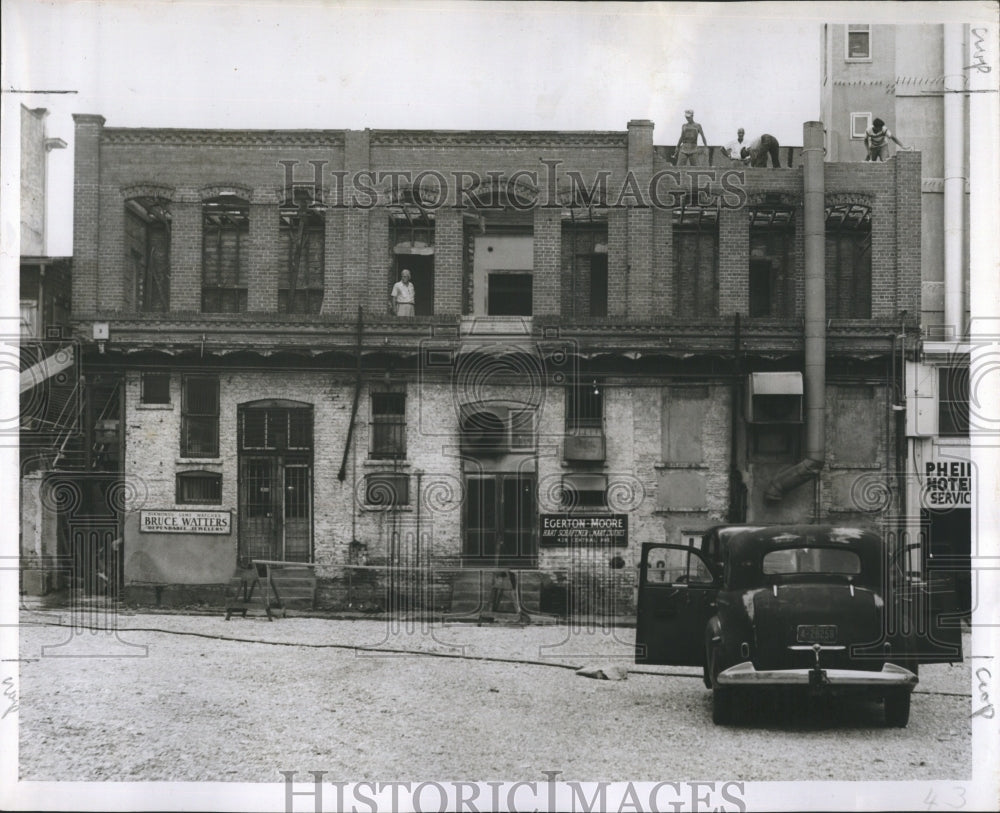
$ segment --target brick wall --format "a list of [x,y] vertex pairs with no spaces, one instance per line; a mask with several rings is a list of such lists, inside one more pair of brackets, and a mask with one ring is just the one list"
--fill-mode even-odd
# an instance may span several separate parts
[[[171,310],[198,311],[201,234],[199,204],[206,187],[246,189],[252,204],[248,308],[252,312],[274,311],[281,262],[276,208],[286,170],[279,162],[293,160],[296,183],[312,179],[311,161],[322,161],[327,199],[335,204],[332,171],[439,171],[453,185],[453,171],[509,178],[522,171],[521,180],[537,186],[540,202],[568,189],[568,173],[576,173],[587,188],[601,171],[612,172],[608,195],[613,203],[628,169],[643,194],[654,176],[673,169],[661,148],[652,147],[652,124],[632,121],[626,134],[468,134],[387,132],[304,133],[124,130],[104,128],[100,116],[78,116],[74,282],[78,314],[131,309],[122,242],[123,188],[154,182],[177,190],[172,205]],[[903,308],[914,314],[919,306],[919,219],[920,215],[919,154],[900,153],[888,164],[825,164],[827,195],[854,195],[872,201],[872,317],[893,317]],[[609,315],[647,321],[674,313],[670,208],[613,208],[608,216]],[[387,246],[388,211],[379,209],[333,208],[326,213],[326,314],[352,319],[358,306],[384,314],[391,257]],[[670,204],[670,193],[695,189],[740,202],[731,190],[741,184],[749,204],[775,194],[798,205],[792,256],[792,316],[803,314],[803,240],[801,210],[801,166],[778,169],[738,168],[743,182],[730,178],[728,194],[717,167],[713,178],[682,171],[658,182],[656,190],[662,202]],[[719,227],[719,316],[748,311],[746,209],[722,209]],[[463,248],[460,212],[445,206],[436,211],[435,314],[460,313],[463,291],[456,289]],[[538,313],[555,314],[561,307],[549,276],[559,263],[558,208],[536,210]],[[369,196],[362,188],[341,190],[342,197]],[[552,162],[559,162],[556,177],[550,178]]]
[[99,191],[101,174],[100,157],[100,140],[105,118],[95,115],[75,114],[74,175],[74,194],[73,245],[74,265],[72,277],[72,298],[74,311],[78,313],[94,313],[98,307],[98,253],[100,228]]

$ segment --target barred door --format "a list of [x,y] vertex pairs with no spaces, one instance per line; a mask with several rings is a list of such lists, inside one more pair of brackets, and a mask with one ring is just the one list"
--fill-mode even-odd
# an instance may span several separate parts
[[239,413],[239,555],[241,559],[308,562],[312,560],[312,409],[296,402],[269,400],[241,406]]
[[241,459],[240,532],[240,554],[243,558],[273,560],[280,559],[278,547],[280,518],[280,482],[277,476],[277,461],[274,457],[260,458]]

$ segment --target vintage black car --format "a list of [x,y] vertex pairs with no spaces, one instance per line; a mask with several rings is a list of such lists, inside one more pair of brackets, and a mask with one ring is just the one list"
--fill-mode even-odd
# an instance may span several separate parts
[[918,681],[918,663],[962,659],[953,642],[928,648],[914,613],[923,605],[902,567],[892,559],[878,532],[853,527],[803,525],[744,529],[724,540],[721,559],[702,549],[666,544],[645,544],[642,552],[636,638],[636,663],[702,666],[705,685],[713,690],[713,721],[718,724],[730,722],[744,692],[768,687],[796,687],[813,694],[863,693],[883,700],[887,725],[905,727],[909,717],[911,692]]

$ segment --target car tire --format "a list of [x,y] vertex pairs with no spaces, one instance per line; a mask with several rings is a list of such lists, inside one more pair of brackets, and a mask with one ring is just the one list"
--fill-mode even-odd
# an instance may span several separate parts
[[890,727],[898,727],[902,728],[907,726],[910,712],[911,698],[911,693],[908,691],[895,691],[885,696],[884,701],[884,712],[886,725]]
[[732,692],[729,688],[717,687],[714,688],[712,698],[712,719],[714,724],[719,725],[727,725],[731,723],[733,718],[733,701]]

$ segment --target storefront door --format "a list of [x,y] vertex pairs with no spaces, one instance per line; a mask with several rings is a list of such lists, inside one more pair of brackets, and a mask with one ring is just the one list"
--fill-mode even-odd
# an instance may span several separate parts
[[536,486],[534,474],[469,474],[466,479],[464,560],[467,565],[483,567],[532,568],[537,566],[537,539],[535,531],[537,520],[535,497]]
[[286,406],[287,402],[269,401],[240,407],[239,516],[239,554],[241,559],[301,562],[310,562],[312,558],[312,408]]

